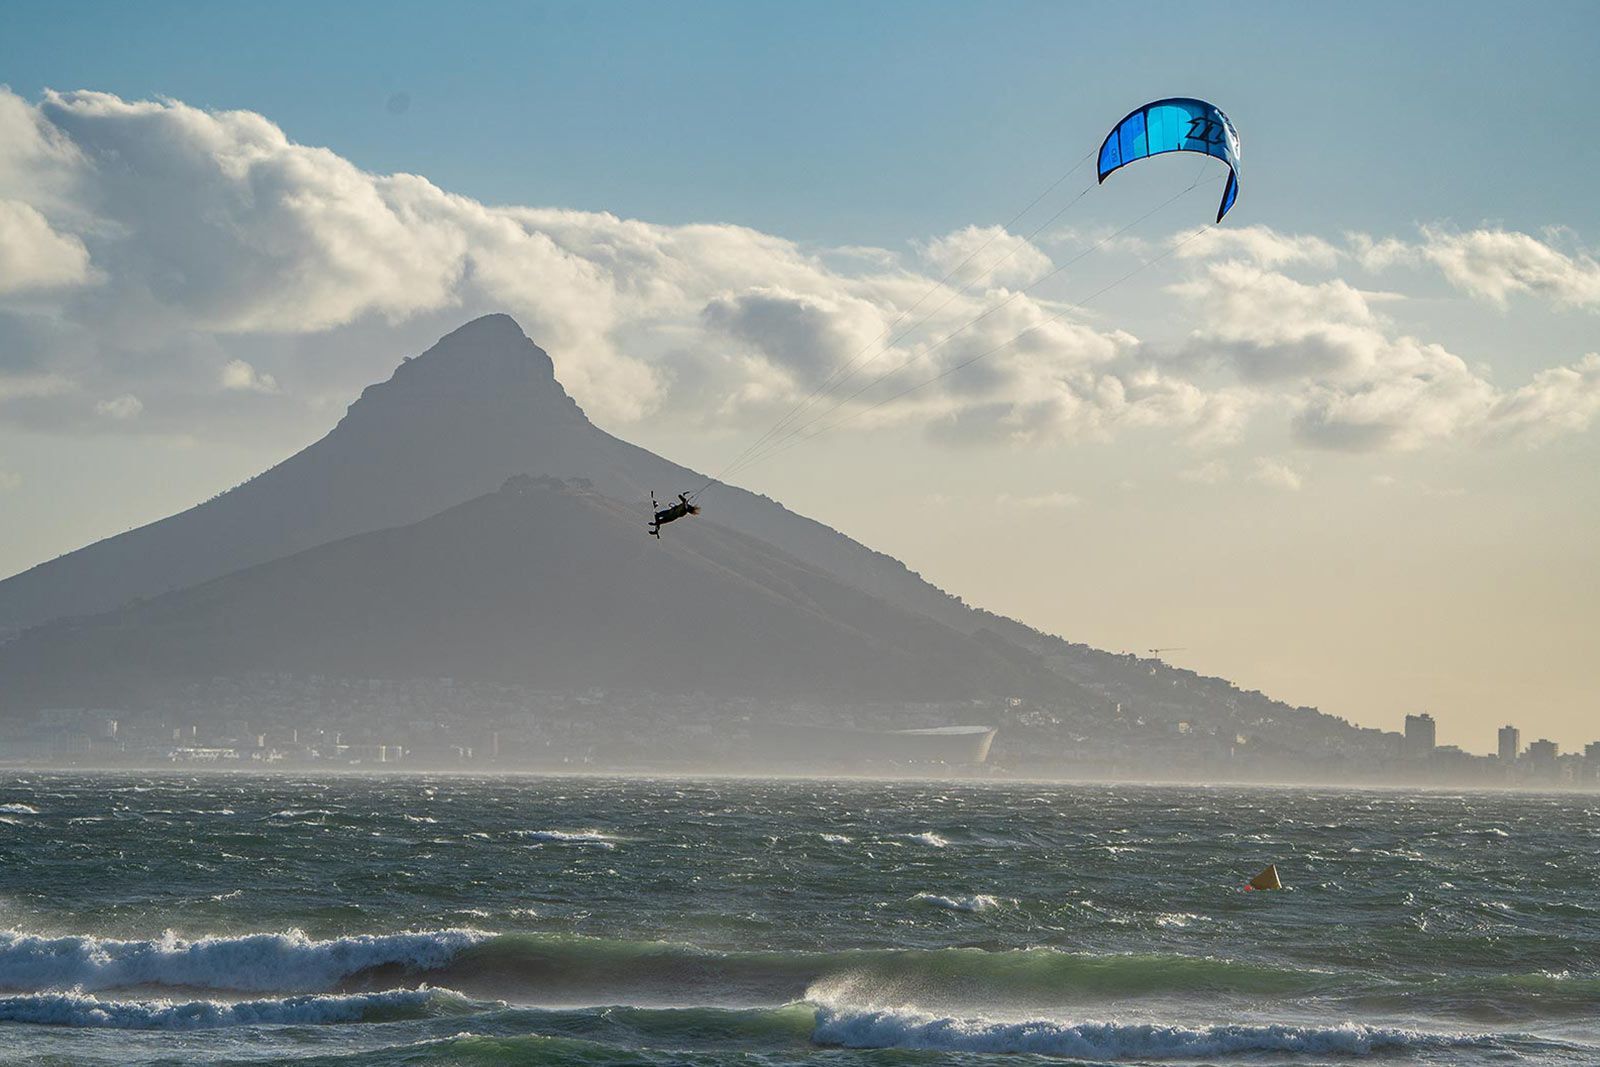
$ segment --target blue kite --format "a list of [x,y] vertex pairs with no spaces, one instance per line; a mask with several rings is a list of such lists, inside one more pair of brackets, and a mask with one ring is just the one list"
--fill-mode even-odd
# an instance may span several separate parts
[[1220,109],[1205,101],[1189,98],[1170,98],[1149,103],[1130,113],[1108,135],[1100,150],[1098,164],[1098,176],[1101,183],[1114,171],[1137,160],[1166,152],[1185,151],[1199,152],[1220,159],[1228,165],[1229,173],[1217,216],[1219,223],[1237,200],[1240,139],[1232,123]]

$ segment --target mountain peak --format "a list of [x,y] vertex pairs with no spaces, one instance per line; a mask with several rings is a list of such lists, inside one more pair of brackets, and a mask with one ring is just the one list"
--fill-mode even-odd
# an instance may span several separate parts
[[451,400],[475,405],[494,406],[512,405],[579,412],[577,406],[557,380],[552,358],[528,337],[511,315],[496,313],[477,318],[452,331],[418,356],[405,358],[388,381],[368,387],[349,411],[353,415],[366,408],[438,403]]
[[533,344],[513,317],[508,314],[501,312],[484,315],[467,322],[444,336],[429,349],[429,353],[471,346],[494,345],[512,346]]

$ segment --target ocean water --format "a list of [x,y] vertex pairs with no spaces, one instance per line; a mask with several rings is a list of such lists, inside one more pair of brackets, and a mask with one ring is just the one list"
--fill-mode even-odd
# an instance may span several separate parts
[[[1294,1063],[1600,1064],[1600,797],[1077,785],[415,777],[392,778],[22,774],[0,778],[0,1062],[23,1064],[743,1064]],[[1285,891],[1246,894],[1240,884],[1268,860],[1280,864]]]

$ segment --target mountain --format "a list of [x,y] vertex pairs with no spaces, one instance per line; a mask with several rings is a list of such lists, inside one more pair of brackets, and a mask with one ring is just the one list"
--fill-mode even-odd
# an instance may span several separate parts
[[[616,438],[593,426],[555,378],[552,360],[506,315],[490,315],[465,324],[418,357],[405,360],[388,381],[368,387],[327,436],[257,477],[187,511],[80,549],[0,582],[0,631],[21,629],[57,618],[102,612],[130,601],[185,587],[353,534],[407,524],[498,488],[506,479],[519,474],[588,479],[605,495],[644,504],[651,491],[674,492],[701,485],[707,477]],[[893,560],[760,496],[727,486],[715,494],[717,521],[770,543],[856,586],[906,608],[953,622],[963,614],[959,604]]]
[[[0,690],[65,695],[72,677],[153,680],[167,672],[359,668],[375,678],[410,672],[581,685],[700,686],[723,693],[828,694],[837,701],[1009,695],[1035,701],[1039,746],[1081,745],[1121,730],[1139,750],[1156,734],[1181,749],[1198,729],[1213,748],[1231,750],[1239,739],[1285,752],[1356,761],[1386,756],[1391,738],[1155,661],[1097,651],[964,604],[890,558],[760,495],[719,486],[704,517],[673,526],[661,545],[643,537],[641,508],[652,489],[668,493],[704,484],[706,477],[595,428],[558,382],[550,358],[506,315],[491,315],[465,324],[364,392],[327,436],[250,481],[185,512],[81,549],[0,582],[0,632],[22,633],[5,647]],[[589,492],[530,487],[524,477],[586,482]],[[1013,725],[1000,742],[1029,737],[1029,727]]]
[[556,480],[525,477],[412,525],[360,534],[104,614],[35,627],[0,649],[4,694],[14,700],[112,704],[177,679],[278,673],[374,678],[470,678],[556,690],[613,689],[816,700],[946,701],[997,693],[1044,694],[1061,686],[1040,664],[1019,664],[985,642],[861,592],[767,544],[710,521],[679,522],[660,542],[646,537],[636,508]]

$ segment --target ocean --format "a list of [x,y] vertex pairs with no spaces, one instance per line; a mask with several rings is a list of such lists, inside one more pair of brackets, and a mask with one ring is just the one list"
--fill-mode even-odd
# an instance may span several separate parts
[[[888,1065],[1024,1063],[1288,1063],[1600,1064],[1600,796],[1012,783],[23,773],[0,778],[0,1062],[11,1064],[495,1064]],[[1242,884],[1268,861],[1279,864],[1283,892],[1242,892]]]

